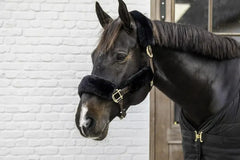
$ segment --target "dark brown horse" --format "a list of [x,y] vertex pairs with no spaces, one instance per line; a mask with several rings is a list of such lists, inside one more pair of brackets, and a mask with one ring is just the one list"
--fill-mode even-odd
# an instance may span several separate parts
[[117,116],[124,117],[129,106],[142,102],[151,89],[151,83],[163,92],[175,102],[181,106],[180,124],[182,129],[184,156],[186,160],[200,159],[209,160],[217,159],[232,160],[240,159],[240,102],[239,98],[240,86],[240,45],[234,40],[230,38],[217,36],[204,30],[188,25],[183,25],[150,20],[137,11],[128,12],[126,6],[122,0],[119,0],[119,18],[114,20],[104,12],[98,3],[96,3],[96,10],[98,18],[104,30],[98,45],[92,54],[93,69],[91,75],[84,77],[79,86],[79,94],[81,98],[76,115],[76,124],[80,132],[83,136],[97,140],[103,140],[107,135],[109,123]]

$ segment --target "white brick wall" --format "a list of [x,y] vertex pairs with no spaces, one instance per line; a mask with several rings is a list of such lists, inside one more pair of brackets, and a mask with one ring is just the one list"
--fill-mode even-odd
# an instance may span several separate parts
[[[95,1],[91,0],[1,0],[0,3],[0,160],[110,160],[148,160],[149,132],[149,104],[148,99],[138,106],[130,108],[127,118],[121,121],[116,119],[111,123],[108,136],[104,141],[98,142],[82,138],[76,128],[74,123],[75,113],[79,100],[77,93],[77,87],[80,81],[83,76],[90,73],[92,67],[90,54],[96,45],[101,29],[95,14]],[[125,0],[130,10],[136,9],[148,15],[150,12],[150,1],[146,0]],[[115,18],[118,14],[117,13],[118,4],[117,0],[101,0],[102,7]]]

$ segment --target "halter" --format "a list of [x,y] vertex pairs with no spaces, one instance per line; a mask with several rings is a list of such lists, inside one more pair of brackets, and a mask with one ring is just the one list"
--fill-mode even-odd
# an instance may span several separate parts
[[130,93],[135,92],[147,83],[149,83],[149,91],[152,87],[151,83],[153,76],[152,72],[150,67],[144,67],[131,76],[124,82],[118,85],[98,76],[94,75],[89,75],[84,77],[81,82],[79,86],[78,90],[80,97],[81,97],[83,93],[89,93],[97,96],[107,100],[111,100],[116,103],[119,104],[120,110],[119,116],[122,120],[126,115],[126,110],[124,107],[123,101],[127,93]]

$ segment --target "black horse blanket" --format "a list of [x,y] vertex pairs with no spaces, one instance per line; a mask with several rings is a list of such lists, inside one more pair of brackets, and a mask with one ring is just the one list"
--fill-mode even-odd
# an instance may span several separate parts
[[189,122],[184,116],[183,112],[181,112],[180,119],[180,123],[183,141],[184,160],[240,160],[240,93],[238,93],[238,96],[227,106],[215,115],[206,120],[197,131]]

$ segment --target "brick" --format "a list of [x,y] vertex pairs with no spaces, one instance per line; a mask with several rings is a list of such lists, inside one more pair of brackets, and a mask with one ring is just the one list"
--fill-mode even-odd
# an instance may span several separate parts
[[3,139],[5,140],[1,139],[0,142],[0,148],[6,147],[13,148],[16,144],[16,140],[9,140]]
[[33,51],[33,47],[29,45],[23,45],[19,46],[21,45],[16,45],[13,49],[12,47],[12,52],[17,54],[21,53],[20,54],[32,53]]
[[[41,123],[34,121],[30,122],[32,123],[28,123],[28,129],[31,130],[39,130],[41,127]],[[34,115],[34,117],[35,117],[35,116]]]
[[65,138],[69,137],[70,133],[69,131],[52,131],[49,136],[52,138]]
[[16,43],[16,41],[14,37],[5,37],[5,39],[4,43],[8,45],[12,45]]
[[62,139],[56,138],[58,139],[53,139],[52,141],[52,145],[55,146],[60,146],[58,147],[64,146],[64,141]]
[[24,147],[28,145],[28,140],[24,140],[20,139],[22,140],[17,140],[15,146],[18,147]]
[[28,11],[29,9],[29,5],[30,7],[29,3],[19,3],[18,8],[19,11]]
[[5,56],[5,60],[8,61],[10,58],[12,61],[12,57],[13,57],[15,56],[10,56],[10,54],[8,52],[10,51],[10,47],[9,46],[1,45],[0,48],[0,54],[7,53],[8,53],[6,57]]
[[23,31],[23,35],[29,37],[42,37],[47,36],[48,30],[42,29],[26,29]]
[[41,4],[41,10],[44,11],[55,11],[59,12],[63,11],[65,6],[62,4],[54,4],[45,3]]
[[47,3],[68,3],[70,1],[68,0],[46,0]]
[[128,152],[128,153],[141,154],[146,152],[146,151],[145,147],[139,146],[141,147],[133,147],[135,146],[127,148]]
[[9,95],[11,96],[7,96],[1,97],[0,102],[0,104],[14,104],[23,103],[23,97],[15,96]]
[[81,18],[81,13],[77,12],[68,12],[64,13],[61,13],[59,16],[60,19],[66,20],[70,21],[68,20],[79,20],[80,16]]
[[56,155],[58,152],[58,148],[54,147],[45,147],[43,148],[36,148],[35,151],[37,154],[42,155]]
[[0,19],[10,19],[11,17],[11,12],[9,11],[1,11],[0,14]]
[[42,160],[63,160],[63,157],[61,156],[45,156],[40,159]]
[[12,114],[7,113],[5,114],[0,114],[0,117],[1,121],[8,121],[12,120]]
[[39,44],[48,45],[60,45],[62,41],[60,38],[56,38],[52,37],[51,38],[47,37],[49,38],[40,38],[39,40]]
[[34,3],[30,4],[30,9],[34,11],[40,11],[41,9],[41,5],[38,3]]
[[35,18],[35,13],[33,12],[28,12],[24,11],[26,12],[14,12],[12,16],[14,16],[12,17],[16,19],[31,20]]
[[104,153],[109,154],[122,154],[126,152],[127,148],[126,147],[112,146],[111,147],[107,147],[104,149]]
[[15,148],[10,150],[12,151],[10,153],[13,155],[30,155],[34,153],[34,149],[32,148]]
[[57,121],[59,118],[58,114],[39,114],[41,115],[37,115],[36,118],[37,120],[42,121]]
[[45,81],[47,80],[43,81],[43,80],[39,82],[38,85],[40,87],[56,87],[58,83],[57,81],[53,81],[49,80]]
[[38,113],[40,110],[40,106],[32,104],[29,105],[25,104],[24,105],[20,105],[20,107],[18,104],[19,108],[19,112],[26,113],[26,112],[33,113]]
[[57,19],[58,17],[58,13],[56,12],[39,12],[38,14],[37,12],[36,19]]
[[41,124],[41,129],[45,130],[49,130],[52,129],[52,124],[48,122],[46,123],[41,123],[42,125]]
[[72,114],[73,113],[67,113],[69,114],[65,113],[63,113],[59,115],[61,116],[59,118],[61,119],[59,120],[68,121],[74,122],[75,118]]
[[70,34],[68,30],[64,30],[60,29],[62,30],[58,29],[53,29],[55,30],[49,30],[48,32],[48,36],[51,37],[68,37]]
[[49,29],[63,29],[64,27],[64,22],[60,20],[53,20],[49,19],[45,19],[43,20],[36,20],[35,22],[37,26],[38,24],[38,28],[40,25],[42,28]]
[[104,153],[104,148],[102,147],[93,147],[95,148],[93,151],[92,147],[85,147],[82,149],[82,153],[85,154],[100,154]]
[[15,114],[14,113],[13,120],[18,121],[34,121],[35,119],[35,115],[33,114],[26,114],[20,113],[22,114]]
[[75,21],[71,21],[67,20],[69,21],[64,21],[65,27],[68,29],[74,29],[72,28],[76,27],[76,22]]
[[23,137],[23,131],[2,131],[0,132],[1,138],[3,138],[10,139],[15,138],[15,139]]
[[27,87],[27,88],[31,87],[35,87],[36,86],[36,82],[32,80],[27,80],[29,81],[23,80],[14,80],[12,83],[12,84],[14,87],[23,88]]
[[5,3],[5,8],[3,9],[13,11],[17,10],[18,6],[18,3],[7,3],[6,5]]
[[0,87],[5,87],[9,86],[11,81],[7,80],[0,79]]
[[0,36],[20,36],[22,33],[22,29],[15,29],[17,28],[14,29],[10,28],[12,29],[8,28],[10,29],[6,28],[0,28]]
[[64,130],[64,126],[63,122],[56,122],[52,125],[52,129],[55,130]]
[[37,139],[31,139],[29,142],[29,146],[32,147],[47,147],[51,145],[52,143],[53,142],[49,139],[39,139],[41,140]]
[[135,155],[133,158],[133,160],[146,160],[150,157],[147,155],[143,155],[145,154],[141,155]]
[[49,137],[49,133],[44,131],[25,131],[24,134],[25,139],[26,138],[37,139],[41,139],[48,138]]
[[0,155],[2,156],[6,155],[5,156],[9,154],[10,150],[9,152],[9,149],[4,148],[0,148]]
[[62,148],[59,150],[59,154],[62,155],[76,155],[81,153],[81,149],[74,147],[69,147],[67,148]]
[[[25,28],[30,28],[31,25],[30,24],[29,20],[16,20],[17,26],[18,28],[27,29]],[[17,38],[19,38],[18,36]]]

